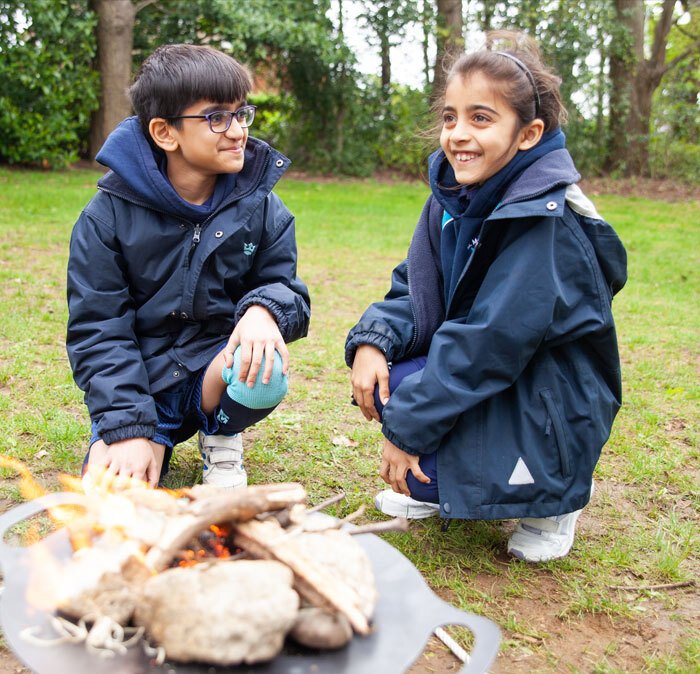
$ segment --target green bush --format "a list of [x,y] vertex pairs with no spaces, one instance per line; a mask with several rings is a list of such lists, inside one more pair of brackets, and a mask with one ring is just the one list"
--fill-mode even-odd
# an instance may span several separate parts
[[292,96],[279,94],[261,93],[257,93],[248,95],[248,102],[257,106],[256,116],[251,134],[265,141],[280,151],[285,152],[289,147],[291,121],[296,113],[296,99]]
[[0,161],[46,167],[60,167],[76,161],[86,146],[91,112],[97,108],[97,74],[91,70],[94,53],[93,33],[95,18],[91,12],[83,11],[81,3],[58,0],[25,0],[12,15],[6,16],[0,36]]
[[651,137],[650,148],[650,168],[651,176],[655,178],[673,179],[689,183],[700,184],[700,145],[671,139],[667,135],[657,134]]

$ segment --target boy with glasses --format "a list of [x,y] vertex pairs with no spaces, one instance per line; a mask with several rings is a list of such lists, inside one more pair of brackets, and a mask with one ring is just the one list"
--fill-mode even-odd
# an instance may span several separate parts
[[263,142],[248,136],[256,108],[245,101],[252,84],[247,71],[231,57],[205,46],[169,45],[158,48],[142,65],[129,93],[136,116],[126,119],[113,131],[96,157],[111,170],[98,181],[98,192],[81,213],[72,233],[68,269],[68,353],[76,383],[83,390],[92,421],[92,435],[85,465],[87,472],[99,466],[118,476],[141,479],[155,486],[166,471],[173,447],[198,432],[206,483],[230,489],[246,485],[241,432],[270,413],[286,394],[289,357],[286,343],[307,335],[310,310],[308,291],[296,274],[296,247],[293,216],[271,190],[290,164],[288,159]]

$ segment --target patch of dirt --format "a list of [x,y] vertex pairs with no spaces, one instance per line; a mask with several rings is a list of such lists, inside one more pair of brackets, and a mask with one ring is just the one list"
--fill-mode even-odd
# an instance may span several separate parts
[[4,651],[0,651],[0,674],[31,674],[31,670],[24,667],[18,662],[10,652],[2,650]]
[[[607,177],[594,177],[583,179],[579,184],[583,191],[590,197],[603,194],[610,194],[628,197],[635,197],[672,202],[693,201],[700,201],[700,189],[698,185],[670,180],[637,177],[620,179]],[[382,172],[366,178],[355,178],[316,174],[292,169],[287,175],[294,179],[320,183],[336,183],[340,182],[359,183],[371,182],[375,183],[390,184],[415,181],[417,183],[426,184],[425,179],[413,176],[407,176],[397,172]]]
[[611,194],[629,197],[636,197],[673,202],[700,200],[700,187],[694,184],[647,178],[614,179],[605,177],[583,179],[579,184],[582,190],[590,197],[602,194]]

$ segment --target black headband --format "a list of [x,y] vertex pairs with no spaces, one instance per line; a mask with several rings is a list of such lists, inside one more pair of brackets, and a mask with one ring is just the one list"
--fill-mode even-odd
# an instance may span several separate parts
[[501,55],[510,59],[525,73],[531,84],[534,92],[535,100],[535,117],[539,117],[541,103],[539,94],[534,77],[528,67],[518,58],[507,52],[501,51],[497,51],[493,53]]

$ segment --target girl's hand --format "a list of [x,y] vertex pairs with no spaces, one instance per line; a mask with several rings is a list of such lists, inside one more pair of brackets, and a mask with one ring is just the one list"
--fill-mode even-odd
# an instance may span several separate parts
[[411,495],[406,482],[406,476],[409,470],[413,473],[414,477],[419,481],[425,483],[430,483],[430,479],[421,470],[419,464],[419,457],[405,452],[385,438],[383,448],[382,462],[379,474],[384,481],[391,486],[394,491],[409,496]]
[[276,321],[270,312],[261,305],[252,305],[246,311],[237,324],[224,350],[224,357],[227,368],[233,366],[233,353],[240,344],[241,354],[239,381],[245,381],[249,387],[253,387],[259,372],[263,356],[265,357],[265,366],[262,381],[265,385],[270,382],[274,360],[274,350],[278,351],[282,359],[282,371],[286,376],[289,365],[289,352],[280,332]]
[[98,441],[93,444],[90,451],[88,470],[101,467],[118,478],[131,478],[145,482],[153,487],[157,486],[160,475],[161,466],[155,455],[152,444],[147,438],[131,438],[126,440],[117,442],[107,445],[102,441]]
[[379,386],[379,398],[385,406],[390,397],[389,386],[389,371],[387,362],[383,353],[375,347],[366,344],[357,348],[354,359],[351,374],[351,381],[354,398],[366,419],[380,421],[380,416],[375,406],[374,397],[375,386]]

